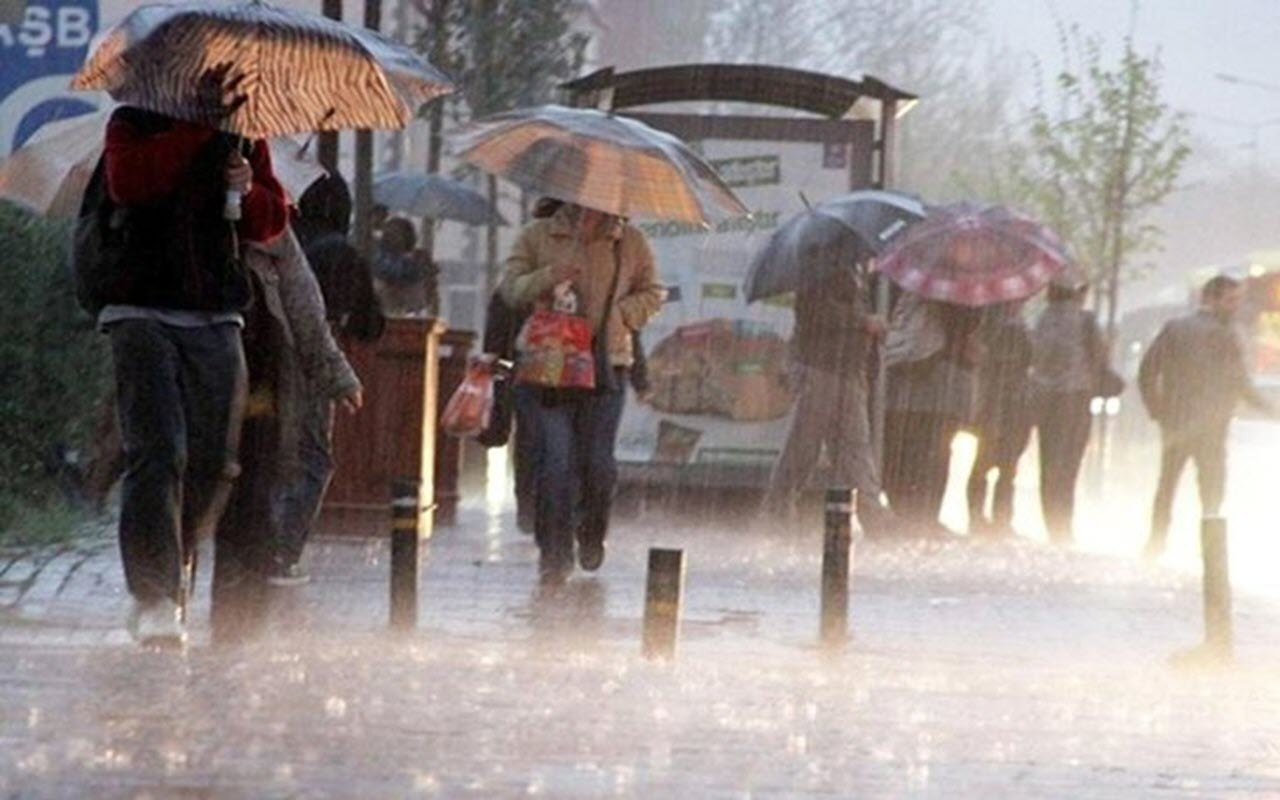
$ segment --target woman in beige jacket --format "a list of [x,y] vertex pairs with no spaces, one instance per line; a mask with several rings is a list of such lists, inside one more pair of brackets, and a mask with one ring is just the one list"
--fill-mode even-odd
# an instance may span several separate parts
[[632,333],[639,330],[658,312],[666,293],[657,280],[652,253],[642,233],[616,216],[566,203],[546,218],[533,221],[522,232],[509,256],[500,291],[508,305],[523,312],[548,301],[557,287],[576,290],[580,313],[591,321],[596,336],[605,335],[612,380],[593,391],[565,391],[518,385],[515,397],[521,420],[534,426],[536,516],[534,533],[541,552],[540,575],[550,583],[562,582],[573,569],[575,539],[581,568],[594,572],[604,560],[604,544],[617,477],[614,449],[624,404],[627,374],[633,362]]

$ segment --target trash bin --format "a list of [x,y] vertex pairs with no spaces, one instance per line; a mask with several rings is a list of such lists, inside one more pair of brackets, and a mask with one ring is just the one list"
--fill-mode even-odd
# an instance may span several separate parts
[[[341,344],[364,386],[365,406],[355,415],[337,412],[334,433],[335,472],[322,508],[318,529],[324,533],[386,536],[389,516],[390,488],[393,479],[417,476],[423,487],[434,487],[438,408],[442,402],[438,393],[440,337],[445,326],[435,318],[389,318],[382,338],[369,344],[345,339]],[[424,538],[430,536],[435,497],[423,496],[420,527]]]

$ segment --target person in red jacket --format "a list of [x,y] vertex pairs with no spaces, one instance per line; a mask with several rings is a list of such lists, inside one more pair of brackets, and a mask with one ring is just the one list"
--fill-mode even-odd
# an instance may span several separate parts
[[283,233],[287,220],[286,195],[273,174],[268,147],[263,141],[247,142],[209,127],[130,107],[117,109],[107,128],[104,165],[107,194],[121,214],[128,235],[119,273],[103,290],[97,324],[110,336],[125,457],[119,537],[127,585],[135,603],[127,622],[131,633],[142,644],[174,645],[185,641],[182,607],[187,595],[196,533],[214,527],[238,470],[237,449],[245,386],[245,362],[240,332],[250,291],[239,253],[242,242],[266,242]]

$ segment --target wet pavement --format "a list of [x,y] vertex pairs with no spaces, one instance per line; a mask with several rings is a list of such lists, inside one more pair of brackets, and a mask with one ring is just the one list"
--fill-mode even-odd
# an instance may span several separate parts
[[[834,656],[817,647],[821,541],[816,518],[780,530],[754,522],[713,524],[651,512],[616,527],[604,569],[548,594],[534,585],[535,548],[506,515],[465,508],[459,527],[438,530],[425,555],[419,629],[405,637],[386,632],[388,549],[384,541],[321,540],[311,547],[312,584],[271,591],[259,635],[236,645],[210,644],[207,586],[196,596],[192,644],[185,654],[137,651],[119,627],[128,604],[110,540],[0,565],[0,793],[6,797],[790,797],[795,796],[1280,797],[1280,609],[1270,597],[1237,596],[1237,665],[1227,671],[1187,672],[1169,666],[1170,654],[1201,639],[1198,577],[1121,558],[1052,549],[1034,542],[863,543],[855,550],[850,647]],[[683,547],[689,561],[680,651],[674,663],[651,663],[639,658],[645,558],[649,546]]]

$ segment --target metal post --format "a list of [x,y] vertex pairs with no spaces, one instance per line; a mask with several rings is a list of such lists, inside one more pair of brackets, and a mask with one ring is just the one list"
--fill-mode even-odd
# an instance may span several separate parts
[[417,625],[418,592],[420,564],[420,533],[419,529],[420,513],[419,481],[411,478],[403,478],[392,481],[392,516],[390,571],[390,626],[397,630],[412,630]]
[[[316,153],[319,161],[323,167],[331,173],[336,174],[339,170],[339,134],[335,131],[328,131],[319,133]],[[342,21],[343,9],[342,0],[322,0],[322,14],[326,17],[338,21]]]
[[684,573],[684,555],[682,550],[651,548],[649,554],[646,594],[643,628],[642,655],[649,659],[674,659],[677,644]]
[[826,493],[825,500],[823,561],[822,565],[820,634],[822,646],[829,648],[841,648],[848,640],[848,619],[850,556],[853,532],[853,519],[856,508],[856,490],[844,488],[829,488]]
[[[372,204],[373,134],[372,130],[357,130],[355,136],[355,174],[354,197],[356,209],[355,228],[354,232],[357,249],[367,257],[372,257],[373,241],[373,233],[371,221]],[[377,32],[381,27],[382,5],[381,0],[365,0],[364,9],[364,26]]]
[[1232,612],[1232,600],[1229,573],[1227,522],[1223,516],[1203,517],[1201,532],[1201,545],[1203,565],[1203,590],[1205,637],[1205,647],[1214,657],[1229,658],[1233,651],[1234,642]]

